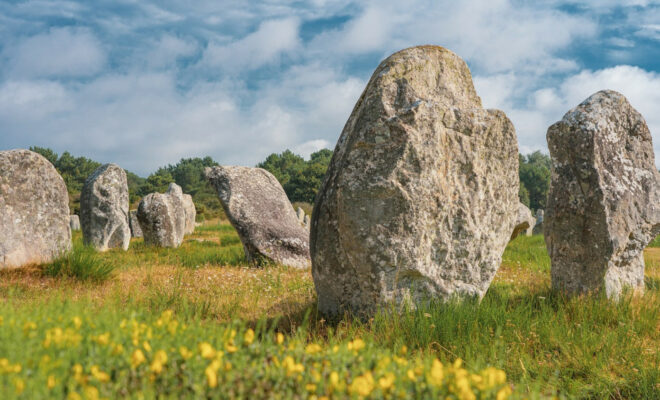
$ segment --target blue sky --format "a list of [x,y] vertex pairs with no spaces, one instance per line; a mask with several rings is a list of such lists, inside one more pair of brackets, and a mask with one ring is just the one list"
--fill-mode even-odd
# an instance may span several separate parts
[[546,128],[591,94],[605,88],[621,91],[645,117],[653,135],[657,153],[660,148],[660,1],[538,1],[476,0],[458,1],[386,0],[357,2],[345,0],[194,1],[20,1],[0,1],[0,149],[43,146],[120,165],[143,176],[179,158],[210,155],[222,164],[253,165],[269,154],[289,148],[304,155],[323,147],[333,148],[345,122],[373,70],[383,58],[400,49],[419,44],[436,44],[449,48],[467,61],[485,107],[503,109],[516,126],[521,151],[546,150]]

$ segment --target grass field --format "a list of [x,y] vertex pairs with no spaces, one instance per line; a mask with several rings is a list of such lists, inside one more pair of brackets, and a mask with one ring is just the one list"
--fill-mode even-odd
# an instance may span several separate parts
[[[595,295],[568,299],[550,290],[550,266],[542,236],[520,237],[510,243],[494,282],[481,303],[439,304],[401,314],[383,313],[365,322],[346,317],[336,324],[329,324],[316,314],[315,295],[310,270],[300,271],[278,266],[261,269],[247,267],[240,241],[231,226],[214,222],[198,227],[179,249],[153,249],[134,239],[128,252],[110,251],[82,261],[114,268],[109,279],[80,279],[68,276],[66,262],[54,269],[34,267],[0,272],[0,398],[206,398],[343,398],[347,397],[402,398],[504,398],[511,391],[511,398],[660,398],[660,248],[650,247],[645,251],[647,289],[644,295],[628,296],[617,304]],[[78,254],[83,252],[78,233],[74,238]]]

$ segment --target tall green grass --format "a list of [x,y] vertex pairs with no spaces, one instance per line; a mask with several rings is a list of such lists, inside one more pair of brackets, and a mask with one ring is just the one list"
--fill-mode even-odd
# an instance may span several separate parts
[[76,242],[71,250],[50,263],[41,266],[43,273],[48,276],[57,277],[69,277],[84,281],[102,282],[111,277],[116,267],[113,263],[99,255],[92,247],[82,245],[80,242]]
[[509,243],[503,255],[503,263],[526,267],[534,271],[546,272],[550,272],[550,259],[548,255],[543,235],[535,235],[531,236],[519,236]]

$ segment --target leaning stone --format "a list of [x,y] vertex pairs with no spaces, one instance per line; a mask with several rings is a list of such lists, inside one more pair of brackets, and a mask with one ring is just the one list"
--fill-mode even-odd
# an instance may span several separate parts
[[232,166],[221,166],[206,169],[206,177],[216,190],[229,220],[237,231],[243,244],[248,261],[260,265],[273,262],[297,268],[305,268],[310,265],[308,237],[308,233],[301,225],[281,185],[273,175],[263,169]]
[[175,248],[180,246],[183,241],[185,226],[185,214],[183,202],[183,194],[180,187],[174,183],[171,183],[166,193],[153,193],[149,194],[142,199],[138,207],[137,215],[145,243],[161,247],[170,247]]
[[137,210],[133,210],[129,211],[129,224],[131,232],[132,237],[139,238],[143,237],[143,234],[137,216]]
[[625,287],[642,291],[644,286],[644,267],[643,250],[660,232],[660,175],[655,165],[651,134],[643,118],[620,93],[608,90],[598,92],[564,115],[563,119],[548,128],[547,138],[552,162],[551,182],[544,222],[544,234],[551,261],[552,287],[573,294],[604,290],[608,297],[617,299]]
[[28,150],[0,151],[0,269],[47,263],[52,261],[71,248],[71,237],[68,193],[64,181],[50,162],[40,155]]
[[193,200],[191,195],[187,194],[183,194],[183,203],[185,215],[185,225],[184,234],[192,234],[195,228],[196,210]]
[[69,222],[70,228],[72,231],[76,230],[76,231],[81,229],[79,217],[78,215],[72,214],[74,215],[70,215],[70,220]]
[[535,220],[530,209],[522,203],[519,203],[516,221],[512,235],[510,240],[514,239],[519,235],[523,233],[527,236],[531,236],[533,228],[535,224]]
[[532,233],[535,235],[539,234],[543,234],[543,230],[544,210],[542,209],[538,209],[536,213],[536,220],[534,228]]
[[355,107],[337,143],[332,160],[317,198],[312,217],[310,240],[313,277],[318,296],[318,308],[323,314],[336,315],[348,310],[365,316],[390,303],[407,304],[456,297],[483,297],[499,267],[502,255],[513,230],[518,202],[518,149],[514,127],[502,111],[484,110],[473,86],[470,72],[465,62],[449,50],[435,46],[420,46],[401,51],[389,57],[379,65]]
[[80,197],[80,219],[84,243],[92,246],[99,251],[106,251],[113,248],[121,248],[126,251],[129,246],[131,236],[128,219],[129,197],[126,173],[122,168],[115,164],[105,164],[93,172],[86,180],[83,186]]

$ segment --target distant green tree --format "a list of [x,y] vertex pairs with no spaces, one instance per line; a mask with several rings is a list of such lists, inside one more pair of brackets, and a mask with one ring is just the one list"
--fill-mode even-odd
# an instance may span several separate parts
[[[520,155],[519,175],[520,179],[520,185],[526,189],[529,202],[529,206],[532,210],[545,209],[550,182],[551,174],[551,160],[549,156],[538,151],[525,156]],[[524,193],[521,193],[521,201],[523,201]]]
[[273,174],[282,185],[288,197],[291,202],[300,202],[313,203],[329,165],[330,160],[332,156],[332,151],[328,149],[324,149],[317,152],[313,153],[308,161],[288,150],[280,154],[272,154],[268,156],[264,162],[258,164],[257,166],[267,170]]

